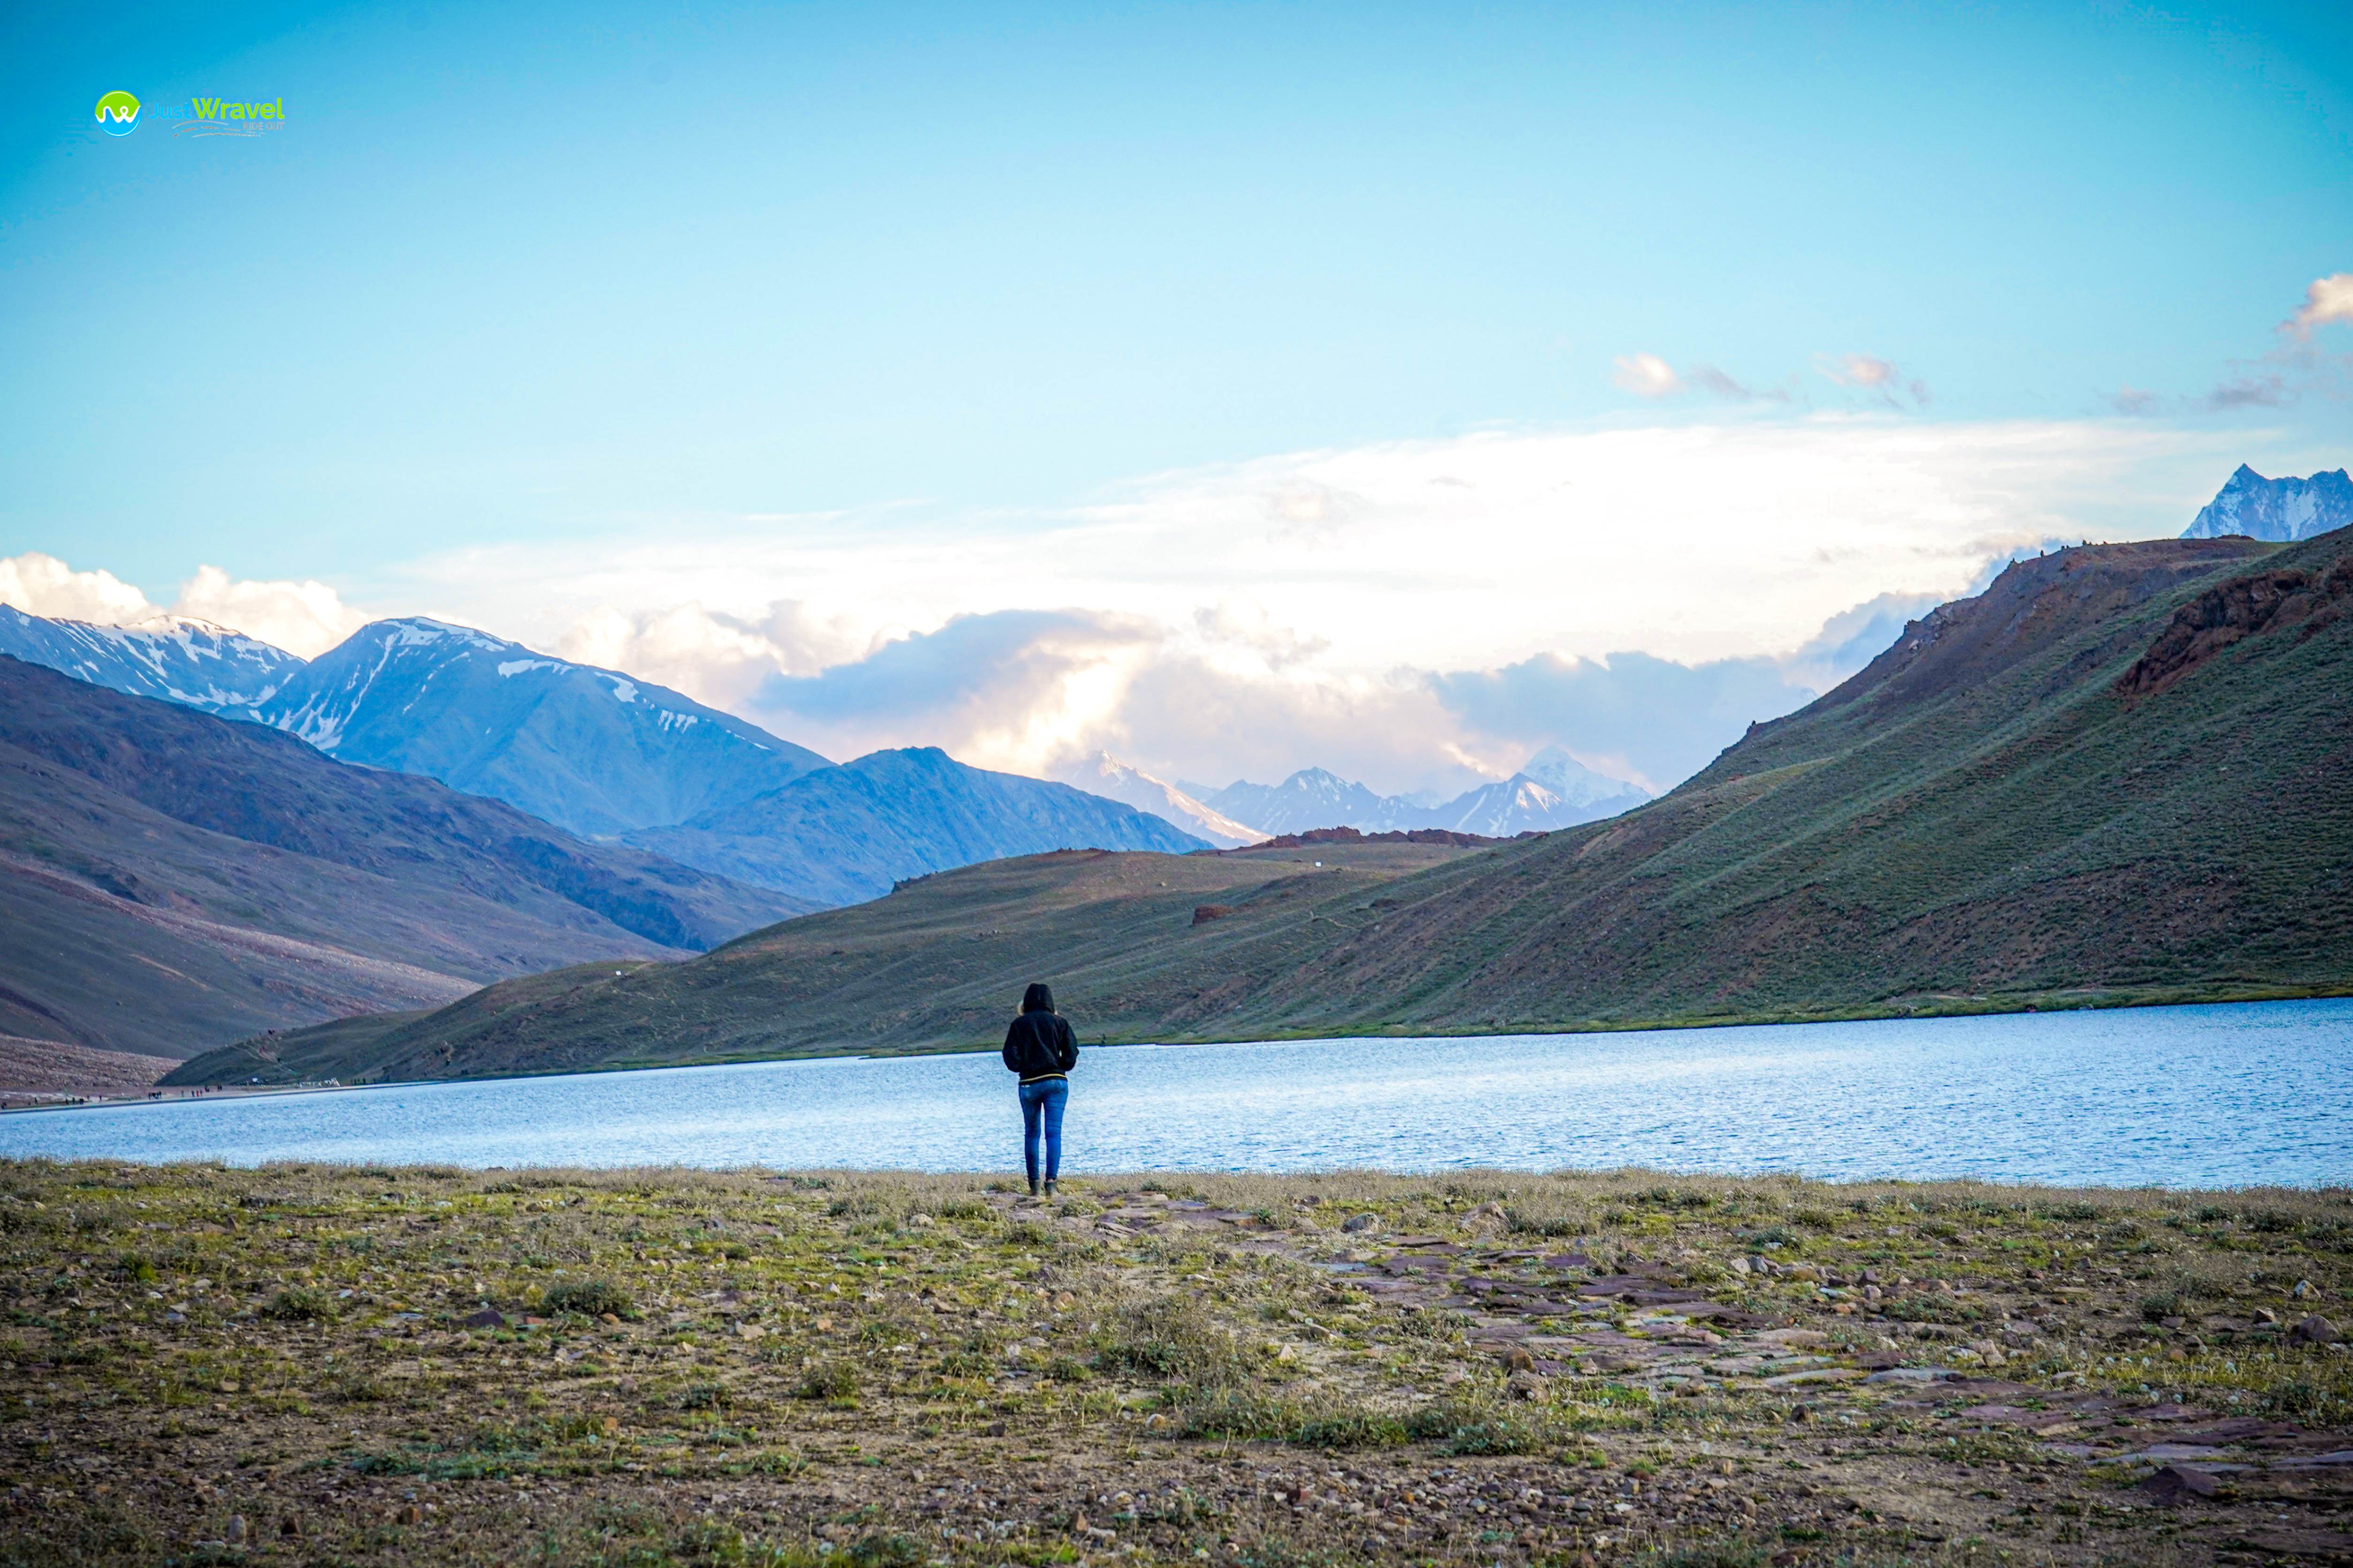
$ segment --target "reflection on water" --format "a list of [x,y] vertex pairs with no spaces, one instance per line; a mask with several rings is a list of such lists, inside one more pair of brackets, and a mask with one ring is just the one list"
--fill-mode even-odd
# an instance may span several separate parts
[[[2353,1179],[2353,1001],[2331,1001],[1597,1035],[1326,1041],[1088,1049],[1075,1075],[1066,1141],[1067,1170],[1641,1166],[1735,1172],[1785,1170],[1831,1178],[1982,1176],[2009,1181],[2170,1185],[2321,1184]],[[671,1164],[1018,1170],[1019,1121],[1011,1079],[992,1054],[878,1060],[844,1059],[599,1074],[0,1116],[0,1155],[524,1165]]]

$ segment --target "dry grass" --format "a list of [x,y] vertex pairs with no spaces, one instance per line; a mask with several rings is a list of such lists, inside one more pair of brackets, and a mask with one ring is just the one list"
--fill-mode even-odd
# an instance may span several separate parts
[[[1269,1568],[1327,1562],[1731,1564],[1767,1563],[2207,1561],[2252,1531],[2323,1528],[2340,1499],[2319,1468],[2276,1485],[2242,1474],[2219,1501],[2179,1510],[2137,1507],[2145,1464],[2103,1462],[2184,1426],[2162,1407],[2176,1399],[2324,1447],[2353,1419],[2353,1370],[2342,1352],[2291,1343],[2283,1327],[2353,1292],[2353,1202],[2344,1191],[2132,1192],[1599,1173],[1103,1178],[1036,1205],[975,1178],[846,1173],[0,1165],[0,1563],[895,1563],[1168,1562]],[[1694,1335],[1686,1309],[1577,1294],[1620,1269],[1822,1340]],[[1918,1383],[1862,1381],[1863,1357],[1973,1372],[1941,1405]],[[1386,1269],[1427,1237],[1465,1249],[1425,1289]],[[1861,1271],[1904,1282],[1865,1300]]]

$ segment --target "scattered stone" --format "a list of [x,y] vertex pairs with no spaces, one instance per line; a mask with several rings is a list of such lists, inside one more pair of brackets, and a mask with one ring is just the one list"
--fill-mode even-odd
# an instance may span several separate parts
[[241,1545],[248,1541],[249,1532],[248,1522],[242,1515],[233,1515],[228,1521],[224,1533],[224,1538],[230,1545]]
[[506,1326],[508,1320],[496,1309],[486,1306],[460,1320],[460,1326],[470,1329],[497,1329]]
[[2140,1483],[2139,1489],[2162,1506],[2176,1506],[2213,1498],[2220,1490],[2220,1480],[2212,1472],[2182,1463],[2172,1463],[2161,1467]]
[[1543,1398],[1546,1386],[1546,1381],[1541,1374],[1531,1369],[1514,1370],[1506,1382],[1505,1390],[1508,1398],[1517,1401],[1535,1401]]
[[2337,1329],[2328,1319],[2316,1313],[2306,1316],[2291,1328],[2287,1336],[2291,1341],[2314,1345],[2326,1345],[2337,1342],[2341,1337]]
[[1341,1227],[1345,1232],[1352,1234],[1364,1234],[1377,1229],[1379,1225],[1378,1216],[1370,1213],[1359,1213],[1349,1217]]

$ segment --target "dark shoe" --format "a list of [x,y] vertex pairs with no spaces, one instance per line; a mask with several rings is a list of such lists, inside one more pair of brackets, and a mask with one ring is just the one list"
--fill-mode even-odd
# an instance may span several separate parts
[[1048,1179],[1044,1184],[1046,1196],[1057,1196],[1057,1181],[1053,1179]]
[[1033,1199],[1039,1196],[1040,1192],[1039,1183],[1033,1178],[1029,1184],[1029,1194]]

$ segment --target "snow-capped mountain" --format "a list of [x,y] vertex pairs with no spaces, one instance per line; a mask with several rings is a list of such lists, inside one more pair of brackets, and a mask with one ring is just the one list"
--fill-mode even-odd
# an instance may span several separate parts
[[1297,771],[1280,784],[1269,786],[1240,780],[1199,798],[1204,805],[1231,819],[1257,825],[1271,835],[1296,833],[1321,827],[1348,826],[1366,831],[1384,831],[1405,826],[1398,815],[1419,809],[1401,798],[1381,796],[1362,784],[1348,781],[1319,767]]
[[844,766],[663,687],[553,657],[471,628],[420,617],[375,622],[309,664],[268,645],[195,622],[118,629],[50,621],[0,606],[0,648],[89,681],[286,730],[342,762],[428,776],[470,795],[488,796],[586,837],[621,837],[703,869],[732,864],[750,881],[825,905],[887,893],[893,880],[983,859],[1068,847],[1193,852],[1208,844],[1159,816],[1060,784],[983,772],[933,750],[878,752]]
[[1063,773],[1061,780],[1090,794],[1131,806],[1156,816],[1187,833],[1224,848],[1263,841],[1272,836],[1209,807],[1181,788],[1135,768],[1103,751]]
[[487,795],[585,836],[674,823],[777,788],[828,760],[735,717],[702,706],[671,690],[610,671],[556,658],[477,630],[420,617],[374,622],[295,674],[253,716],[293,733],[340,760],[431,776],[467,793]]
[[0,653],[53,668],[80,679],[125,693],[163,700],[214,712],[248,709],[269,700],[305,663],[299,656],[203,620],[164,614],[129,626],[110,626],[34,616],[0,605]]
[[1493,837],[1509,837],[1524,831],[1546,831],[1615,816],[1651,798],[1636,785],[1588,770],[1556,746],[1539,752],[1518,773],[1433,805],[1409,795],[1386,796],[1321,769],[1302,770],[1276,786],[1240,782],[1200,796],[1201,803],[1219,812],[1264,826],[1271,833],[1299,833],[1320,827],[1352,826],[1366,833],[1434,827]]
[[1543,785],[1562,802],[1565,809],[1586,813],[1572,819],[1576,822],[1594,820],[1628,811],[1651,798],[1648,792],[1626,781],[1588,769],[1558,746],[1548,746],[1533,756],[1520,770],[1520,774]]
[[2265,541],[2295,542],[2353,524],[2353,482],[2345,469],[2318,472],[2306,478],[2267,479],[2242,463],[2213,499],[2197,516],[2182,537],[2203,538],[2244,535]]

